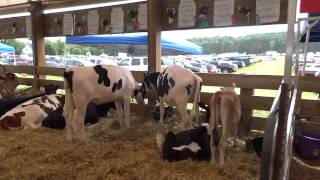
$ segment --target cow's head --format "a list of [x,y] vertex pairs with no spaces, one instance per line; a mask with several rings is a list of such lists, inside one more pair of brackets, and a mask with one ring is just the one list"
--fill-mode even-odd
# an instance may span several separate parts
[[134,90],[134,97],[138,103],[139,104],[144,104],[144,100],[146,97],[146,87],[145,83],[142,83],[142,85],[137,85]]
[[145,72],[144,75],[144,82],[147,88],[150,89],[156,90],[157,86],[157,81],[160,74],[160,72]]
[[17,86],[19,85],[18,80],[15,74],[10,73],[6,73],[5,75],[0,76],[0,91],[2,91],[2,97],[6,98],[10,98],[14,97],[14,93]]
[[49,95],[52,94],[56,94],[57,89],[60,87],[59,85],[49,84],[45,86],[45,94]]

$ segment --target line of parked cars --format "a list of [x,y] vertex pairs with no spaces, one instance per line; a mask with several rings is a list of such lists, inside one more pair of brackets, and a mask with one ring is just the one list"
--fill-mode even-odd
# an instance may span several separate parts
[[[232,73],[236,71],[240,68],[248,66],[260,60],[247,55],[240,55],[238,56],[225,57],[213,56],[202,57],[180,56],[165,56],[161,58],[161,64],[162,68],[172,64],[180,65],[194,72],[207,73]],[[130,70],[141,71],[147,71],[148,67],[148,57],[129,57],[117,59],[111,57],[89,56],[91,57],[82,56],[70,55],[65,57],[57,56],[46,56],[46,65],[50,67],[64,67],[87,66],[92,66],[102,64],[106,64],[117,65],[125,67]],[[15,61],[17,65],[33,65],[32,57],[24,56],[18,56]],[[7,62],[0,59],[0,63],[14,64],[13,61]]]

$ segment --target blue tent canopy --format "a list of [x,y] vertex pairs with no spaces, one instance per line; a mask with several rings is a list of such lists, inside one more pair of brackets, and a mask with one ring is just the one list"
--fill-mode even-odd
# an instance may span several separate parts
[[9,53],[14,53],[15,51],[14,47],[1,43],[0,44],[0,52]]
[[[145,46],[148,44],[148,40],[147,33],[133,33],[129,34],[122,34],[102,35],[98,35],[76,36],[67,36],[66,39],[66,43],[71,44],[94,45],[101,45],[103,46],[108,45],[121,45],[134,46],[138,45],[138,46],[142,45]],[[167,37],[163,36],[161,40],[161,44],[162,48],[175,51],[192,54],[202,54],[203,51],[201,47],[186,40],[182,39],[177,39],[173,37]]]
[[[309,42],[320,42],[320,23],[317,23],[312,29],[311,27],[310,36]],[[308,21],[306,21],[303,27],[301,32],[302,32],[310,25]],[[315,17],[320,16],[320,14],[318,13],[312,13],[314,14],[309,14],[309,17]],[[306,40],[306,34],[304,34],[301,38],[300,42],[305,42]]]

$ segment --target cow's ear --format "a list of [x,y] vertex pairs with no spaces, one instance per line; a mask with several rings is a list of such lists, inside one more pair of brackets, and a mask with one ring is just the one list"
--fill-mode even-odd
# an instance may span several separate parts
[[150,72],[146,71],[148,72],[144,72],[144,77],[145,77],[149,76]]

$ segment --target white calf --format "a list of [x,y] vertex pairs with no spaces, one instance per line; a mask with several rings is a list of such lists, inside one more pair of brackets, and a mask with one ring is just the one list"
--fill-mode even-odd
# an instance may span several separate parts
[[66,137],[68,141],[72,140],[72,135],[73,133],[83,140],[86,140],[85,132],[84,119],[86,112],[86,108],[89,102],[99,105],[108,102],[115,101],[115,103],[121,126],[124,126],[123,117],[124,113],[125,125],[130,126],[129,118],[131,97],[139,92],[139,88],[130,71],[121,67],[109,65],[98,65],[93,67],[84,67],[68,68],[64,74],[65,80],[64,80],[66,92],[66,99],[64,109],[64,114],[66,121]]
[[[238,129],[238,124],[240,120],[241,114],[241,109],[240,100],[238,96],[235,92],[233,87],[227,87],[215,93],[212,97],[209,102],[210,110],[210,121],[209,119],[210,127],[211,139],[210,143],[211,155],[211,163],[214,163],[215,159],[215,155],[218,148],[220,156],[220,165],[224,164],[225,149],[226,147],[228,138],[232,135],[236,137]],[[222,127],[221,137],[219,138],[217,127],[220,122]]]

